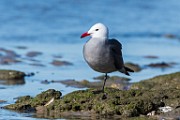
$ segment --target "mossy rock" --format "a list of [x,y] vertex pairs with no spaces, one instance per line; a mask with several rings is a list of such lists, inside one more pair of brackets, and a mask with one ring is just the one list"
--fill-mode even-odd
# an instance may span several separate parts
[[[54,89],[50,89],[48,90],[43,92],[39,94],[35,97],[34,98],[28,95],[26,96],[19,97],[15,103],[15,104],[8,105],[3,108],[19,111],[27,111],[24,108],[27,106],[29,106],[29,108],[31,107],[35,109],[38,106],[42,106],[44,105],[53,98],[56,100],[56,99],[60,99],[61,94],[62,96],[61,92],[57,91],[54,90]],[[22,108],[24,109],[21,109]]]
[[[22,97],[18,99],[16,103],[11,105],[5,106],[4,108],[13,110],[22,111],[20,110],[27,111],[34,109],[36,110],[37,116],[52,118],[72,118],[72,117],[76,118],[87,117],[92,116],[96,118],[115,118],[113,119],[135,118],[139,116],[145,116],[138,118],[143,120],[146,116],[146,115],[154,110],[157,114],[159,111],[159,107],[169,106],[176,110],[180,105],[180,90],[178,85],[174,86],[170,84],[178,84],[179,77],[179,73],[174,73],[172,74],[155,77],[153,79],[147,80],[147,84],[151,87],[146,87],[146,84],[142,84],[142,86],[145,85],[144,87],[137,87],[141,82],[135,84],[133,89],[127,90],[120,90],[112,88],[105,88],[105,93],[99,92],[101,93],[94,92],[98,89],[91,89],[75,91],[66,95],[61,98],[61,92],[51,89],[46,91],[39,94],[33,98],[29,96]],[[157,85],[161,86],[161,88],[155,89],[153,88]],[[167,85],[171,87],[163,86],[163,83]],[[51,102],[52,97],[55,99]],[[145,81],[142,82],[146,83]]]
[[25,73],[23,72],[18,71],[14,70],[0,70],[0,80],[10,80],[23,79],[25,77]]
[[180,89],[180,72],[178,72],[174,73],[165,75],[161,75],[156,77],[154,77],[150,79],[144,80],[133,84],[131,88],[134,89],[144,89],[148,90],[150,89],[155,90],[164,89],[168,89],[175,88]]
[[[104,93],[95,94],[94,91],[96,89],[81,90],[70,93],[60,98],[61,93],[57,91],[51,89],[42,93],[38,95],[34,98],[27,96],[19,98],[15,104],[9,105],[4,107],[4,108],[9,109],[20,111],[28,111],[33,109],[46,111],[44,112],[49,113],[54,117],[57,116],[62,116],[67,115],[67,114],[72,112],[76,113],[81,112],[83,116],[84,111],[85,112],[89,112],[89,113],[98,115],[102,117],[107,117],[111,116],[115,117],[115,116],[120,118],[125,117],[135,117],[141,115],[146,115],[150,112],[152,111],[156,111],[159,107],[162,107],[169,104],[173,104],[170,102],[172,101],[179,98],[179,94],[180,90],[176,89],[168,90],[164,90],[162,95],[162,91],[146,90],[133,90],[133,89],[125,91],[111,88],[106,88]],[[48,106],[44,106],[51,98],[55,98],[55,100],[50,104]],[[180,105],[180,101],[176,101],[176,105]],[[176,95],[172,96],[169,92],[170,91]],[[38,109],[36,108],[43,105],[42,109]]]

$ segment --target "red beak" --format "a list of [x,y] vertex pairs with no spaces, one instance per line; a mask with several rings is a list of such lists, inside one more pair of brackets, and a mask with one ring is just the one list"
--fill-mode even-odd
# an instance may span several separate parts
[[81,37],[82,38],[83,38],[90,35],[88,32],[86,32],[82,34]]

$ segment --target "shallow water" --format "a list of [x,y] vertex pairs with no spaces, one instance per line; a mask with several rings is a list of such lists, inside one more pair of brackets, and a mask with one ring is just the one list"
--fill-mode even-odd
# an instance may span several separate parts
[[[179,25],[180,15],[179,13],[180,9],[180,1],[176,0],[150,0],[152,1],[144,0],[145,1],[139,0],[134,1],[132,0],[117,0],[107,1],[109,0],[97,1],[71,0],[67,1],[55,0],[33,0],[29,1],[17,0],[0,0],[0,7],[1,14],[0,21],[0,34],[1,48],[11,49],[21,55],[19,59],[24,62],[10,65],[1,65],[0,69],[11,69],[20,70],[28,73],[32,72],[37,73],[32,77],[27,77],[24,84],[18,85],[8,85],[0,84],[0,99],[6,100],[6,103],[0,103],[0,107],[4,105],[14,103],[17,97],[25,95],[35,96],[37,94],[50,88],[60,90],[64,95],[78,89],[66,86],[58,83],[46,84],[41,83],[42,80],[56,80],[73,79],[80,80],[84,79],[93,80],[92,78],[101,74],[90,69],[83,59],[82,50],[83,45],[88,38],[80,39],[80,35],[84,32],[88,30],[90,26],[97,22],[104,22],[109,28],[110,36],[118,39],[123,45],[123,49],[124,61],[136,63],[145,68],[140,72],[130,74],[131,82],[135,82],[158,75],[180,71],[180,38],[179,34],[180,23]],[[0,109],[0,119],[33,119],[32,114],[22,113],[18,113]],[[30,51],[38,51],[43,53],[42,55],[35,57],[45,67],[28,65],[34,62],[29,60],[28,61],[25,54]],[[54,58],[53,55],[59,55],[63,57],[59,60],[65,60],[74,64],[71,66],[67,66],[57,67],[50,64]],[[144,67],[148,64],[159,62],[175,62],[177,64],[170,68],[160,69],[162,68],[154,68]],[[158,56],[158,59],[153,59],[143,58],[148,55]],[[171,34],[176,37],[171,38],[165,37],[166,34]],[[124,76],[121,73],[115,72],[109,75],[117,75]],[[28,49],[18,49],[17,46],[24,46]]]

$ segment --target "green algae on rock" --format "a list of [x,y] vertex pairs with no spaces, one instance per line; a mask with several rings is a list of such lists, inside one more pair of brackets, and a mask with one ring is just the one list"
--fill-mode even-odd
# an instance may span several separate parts
[[14,70],[0,70],[0,80],[10,80],[23,79],[25,77],[25,73],[23,72],[18,71]]
[[[34,98],[27,96],[18,99],[16,103],[11,105],[6,106],[3,108],[20,111],[22,110],[25,111],[36,110],[37,113],[41,113],[41,115],[47,115],[47,113],[53,117],[63,117],[64,115],[68,116],[68,112],[70,117],[72,115],[76,116],[77,114],[75,113],[82,113],[82,115],[88,115],[84,113],[87,113],[92,114],[97,116],[98,115],[102,117],[120,117],[118,118],[125,117],[133,117],[141,115],[146,115],[150,112],[152,111],[156,111],[159,107],[163,107],[166,103],[164,103],[169,101],[167,100],[171,100],[171,95],[169,94],[165,94],[170,90],[165,90],[163,95],[161,95],[163,91],[145,90],[133,90],[133,89],[125,91],[111,88],[106,88],[105,91],[106,94],[102,93],[98,94],[93,93],[94,89],[82,90],[73,92],[64,96],[60,98],[61,93],[57,91],[51,89],[41,93]],[[51,98],[55,98],[55,99],[50,105],[46,106],[44,106]],[[175,89],[174,88],[174,93],[178,94],[179,90]],[[167,96],[166,100],[164,100],[164,96]]]
[[[96,118],[125,118],[143,116],[146,118],[147,114],[154,112],[157,114],[160,114],[159,108],[162,107],[169,106],[173,108],[172,110],[178,109],[180,105],[180,91],[179,87],[171,85],[174,81],[179,82],[179,72],[171,74],[155,77],[149,80],[147,80],[150,85],[149,89],[142,87],[137,88],[138,84],[136,82],[130,90],[120,90],[112,88],[106,88],[104,93],[95,94],[95,89],[91,89],[75,91],[66,95],[61,98],[61,92],[51,89],[41,93],[33,98],[29,96],[22,97],[17,100],[15,104],[5,106],[4,108],[13,110],[22,111],[20,110],[26,111],[30,111],[34,110],[37,116],[40,116],[44,118],[65,118],[90,117],[94,116]],[[155,84],[154,86],[149,83],[151,80],[154,84],[155,80],[157,85],[161,86],[161,88],[155,89]],[[164,84],[168,83],[169,89],[167,86],[163,86],[167,88],[162,88],[163,82]],[[144,119],[144,117],[140,117],[139,119]]]
[[180,89],[180,72],[177,72],[175,73],[164,75],[157,76],[153,78],[146,80],[141,81],[133,84],[131,88],[134,89],[144,89],[148,90],[150,89],[154,90],[165,89],[175,88]]
[[18,98],[18,99],[15,103],[15,104],[8,105],[3,108],[19,111],[24,112],[30,111],[29,110],[33,111],[31,110],[35,111],[36,107],[39,106],[44,106],[47,102],[53,98],[56,100],[56,99],[60,99],[61,95],[62,95],[61,92],[57,91],[53,90],[55,89],[50,89],[48,90],[43,92],[39,94],[35,97],[34,98],[30,96],[26,95],[28,96],[23,96]]

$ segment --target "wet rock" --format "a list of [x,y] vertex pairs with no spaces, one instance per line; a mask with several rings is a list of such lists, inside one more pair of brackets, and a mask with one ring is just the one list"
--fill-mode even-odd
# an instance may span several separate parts
[[[93,78],[99,81],[91,82],[87,80],[85,80],[77,81],[73,79],[63,80],[54,80],[50,82],[57,83],[61,83],[66,85],[67,86],[79,88],[97,88],[101,89],[103,85],[104,81],[103,78],[104,80],[104,75],[100,76]],[[115,76],[109,77],[108,75],[108,78],[106,82],[106,87],[109,87],[119,89],[125,89],[130,85],[129,80],[131,79],[123,77]]]
[[148,56],[144,56],[144,58],[155,59],[160,58],[158,56],[150,55],[146,55]]
[[21,49],[24,50],[28,48],[25,46],[16,46],[17,49]]
[[177,36],[173,34],[165,34],[164,37],[172,39],[177,38]]
[[28,57],[36,57],[43,54],[41,53],[43,52],[34,51],[30,51],[32,52],[29,52],[25,55]]
[[[130,81],[130,79],[125,77],[115,76],[108,76],[108,80],[110,81],[114,81],[118,80],[123,81]],[[104,80],[104,75],[99,76],[95,77],[92,79],[99,80]]]
[[164,113],[161,113],[159,116],[159,118],[164,118],[166,120],[166,119],[169,120],[167,119],[175,120],[179,120],[180,118],[180,108],[177,108],[172,111]]
[[60,55],[53,55],[54,58],[62,58],[62,56]]
[[27,73],[26,76],[29,77],[34,76],[36,74],[33,72],[29,73]]
[[2,48],[0,48],[0,52],[2,52],[7,55],[4,56],[13,57],[17,57],[21,56],[14,52],[14,51]]
[[52,65],[57,66],[70,65],[72,65],[72,63],[66,61],[54,60],[51,62]]
[[44,105],[50,100],[53,98],[56,99],[54,100],[60,99],[60,98],[62,94],[60,91],[57,91],[53,89],[49,89],[49,90],[43,92],[37,95],[33,100],[31,104],[34,106]]
[[178,73],[175,73],[164,75],[157,76],[150,79],[145,80],[135,83],[130,87],[133,89],[138,89],[153,90],[157,90],[170,89],[174,88],[176,89],[180,89],[180,72],[176,72]]
[[[75,91],[64,96],[60,98],[61,93],[52,89],[45,91],[38,95],[34,98],[27,96],[18,99],[16,103],[11,105],[3,107],[7,109],[17,110],[26,108],[31,108],[36,109],[37,116],[47,117],[54,118],[66,118],[74,116],[88,117],[89,116],[97,116],[94,118],[116,118],[116,119],[133,117],[142,116],[141,118],[146,118],[145,116],[150,113],[161,114],[158,109],[161,107],[169,106],[173,108],[171,112],[174,110],[179,108],[180,104],[179,97],[180,99],[180,88],[178,84],[176,84],[180,82],[180,72],[175,73],[156,77],[151,79],[134,84],[131,89],[127,90],[120,90],[112,88],[105,88],[105,93],[94,94],[94,91],[98,89],[91,89]],[[54,99],[51,103],[52,97]],[[50,102],[50,104],[46,104]]]
[[34,59],[35,58],[26,58],[24,59],[32,62],[38,63],[42,62],[42,61]]
[[136,72],[138,72],[142,70],[142,68],[137,64],[132,63],[128,62],[124,64],[126,65],[125,66],[135,71]]
[[17,59],[21,56],[17,54],[14,52],[15,51],[4,49],[5,48],[0,48],[0,64],[5,65],[16,63],[22,62],[19,60]]
[[25,73],[19,71],[11,70],[0,70],[0,82],[1,84],[10,85],[20,85],[25,83],[24,76],[25,78]]
[[[123,117],[132,117],[141,115],[146,115],[150,112],[152,111],[156,111],[159,107],[163,107],[165,105],[161,102],[167,103],[165,102],[172,99],[171,95],[168,94],[168,96],[167,100],[163,102],[164,98],[165,97],[161,95],[163,91],[146,90],[133,90],[133,89],[125,91],[115,89],[111,88],[106,88],[105,91],[106,95],[106,99],[102,99],[104,95],[104,93],[95,94],[93,93],[94,89],[82,90],[73,92],[64,96],[60,99],[61,93],[52,89],[44,92],[38,95],[34,98],[27,96],[18,99],[16,103],[11,105],[6,106],[3,108],[20,111],[28,109],[36,109],[36,113],[46,114],[50,112],[51,112],[51,117],[53,116],[57,116],[70,115],[71,111],[76,112],[80,112],[84,113],[89,112],[90,114],[97,115],[104,117],[106,117],[111,116],[112,118],[115,116],[120,118]],[[56,99],[50,105],[46,106],[44,106],[53,97]],[[173,89],[174,93],[178,94],[179,90],[175,89]],[[165,96],[168,92],[168,90],[164,90],[164,92]],[[69,111],[69,114],[66,112]],[[83,115],[87,115],[85,114],[80,114]],[[57,92],[54,94],[52,93]]]
[[1,57],[0,60],[0,64],[5,65],[13,64],[16,63],[20,63],[21,61],[11,57]]
[[40,82],[43,84],[49,84],[51,83],[47,80],[44,80]]
[[29,96],[27,96],[19,97],[17,101],[16,100],[15,104],[5,106],[4,108],[7,109],[15,110],[17,111],[26,112],[30,110],[35,112],[36,111],[36,107],[40,106],[44,106],[47,102],[53,98],[56,99],[54,100],[60,99],[61,95],[62,95],[61,92],[57,91],[53,89],[48,89],[50,90],[45,91],[33,98]]
[[0,80],[13,80],[20,79],[24,79],[25,75],[25,73],[23,72],[18,71],[14,70],[0,70]]
[[160,62],[162,63],[152,63],[146,66],[150,67],[159,68],[163,68],[172,67],[172,65],[177,64],[172,62],[173,63]]
[[46,65],[39,63],[32,63],[28,65],[40,67],[45,67]]
[[0,103],[4,103],[8,101],[2,100],[0,100]]

